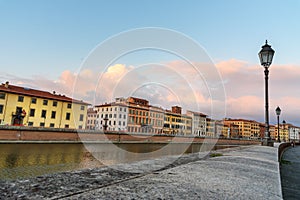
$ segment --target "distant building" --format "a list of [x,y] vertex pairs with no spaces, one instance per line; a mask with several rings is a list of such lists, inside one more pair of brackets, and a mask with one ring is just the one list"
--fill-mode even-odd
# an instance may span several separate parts
[[187,115],[181,114],[181,107],[177,106],[173,106],[172,109],[173,110],[166,110],[165,112],[164,123],[163,132],[164,134],[181,135],[192,135],[192,117]]
[[210,118],[206,118],[206,130],[205,137],[209,137],[214,138],[215,136],[215,131],[216,133],[215,127],[216,129],[215,124],[215,120],[214,120]]
[[44,127],[61,128],[84,129],[86,124],[87,110],[88,103],[78,100],[73,99],[64,95],[34,89],[12,85],[7,82],[0,85],[0,124],[14,125],[23,126]]
[[299,136],[300,128],[296,126],[290,125],[288,131],[289,129],[289,141],[299,141]]
[[187,111],[187,113],[186,114],[192,118],[192,134],[196,136],[205,137],[206,135],[206,119],[207,115],[204,114],[199,112]]
[[149,112],[149,101],[148,101],[144,99],[133,97],[129,97],[128,99],[127,97],[126,104],[127,102],[129,112],[128,113],[128,132],[133,133],[143,133],[148,132],[150,127]]
[[227,118],[224,120],[224,124],[229,125],[227,124],[231,124],[238,125],[239,129],[238,127],[239,133],[239,137],[251,139],[258,139],[260,136],[261,131],[260,127],[260,123],[253,120],[241,119],[233,119]]
[[97,115],[97,111],[95,110],[93,109],[95,108],[88,108],[87,113],[86,128],[86,129],[91,130],[95,130],[96,126]]
[[239,133],[239,125],[235,124],[232,122],[225,120],[223,121],[224,125],[222,135],[226,138],[238,138],[242,137]]
[[165,113],[163,109],[159,107],[153,106],[150,105],[149,110],[149,122],[148,126],[146,130],[148,133],[159,134],[161,134],[163,131],[164,119]]
[[96,128],[97,130],[106,131],[127,131],[127,127],[128,123],[127,124],[128,118],[128,106],[122,102],[114,102],[112,103],[95,106],[95,110],[97,111]]

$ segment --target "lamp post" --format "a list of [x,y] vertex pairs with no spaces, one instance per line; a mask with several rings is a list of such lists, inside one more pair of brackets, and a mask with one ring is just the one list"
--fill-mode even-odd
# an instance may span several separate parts
[[283,125],[283,129],[284,141],[285,143],[285,127],[286,121],[284,119],[282,123]]
[[262,46],[262,48],[260,52],[258,53],[261,65],[264,67],[265,81],[265,140],[263,144],[268,146],[270,142],[269,122],[269,113],[268,94],[268,82],[269,68],[272,62],[273,57],[275,52],[271,47],[271,46],[267,44],[267,39],[266,42],[264,46]]
[[278,127],[277,126],[278,130],[278,142],[280,143],[281,142],[280,139],[280,135],[279,122],[279,117],[281,113],[281,110],[279,106],[278,106],[275,111],[276,111],[277,119],[278,125],[277,123]]

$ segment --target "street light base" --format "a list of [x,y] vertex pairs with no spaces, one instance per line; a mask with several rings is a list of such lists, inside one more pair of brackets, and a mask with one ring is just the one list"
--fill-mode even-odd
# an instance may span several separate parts
[[265,140],[261,142],[262,147],[263,146],[267,146],[274,147],[274,142],[269,140]]

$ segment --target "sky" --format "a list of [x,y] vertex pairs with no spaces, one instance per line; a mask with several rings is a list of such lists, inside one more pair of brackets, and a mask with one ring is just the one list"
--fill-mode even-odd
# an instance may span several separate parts
[[[270,119],[271,123],[276,123],[275,109],[278,105],[282,110],[281,118],[300,127],[300,59],[298,47],[300,43],[300,12],[300,1],[294,0],[239,1],[235,0],[195,0],[183,1],[175,0],[155,1],[115,0],[106,1],[46,0],[42,1],[34,0],[0,0],[0,79],[2,83],[8,80],[12,84],[57,92],[76,97],[92,103],[99,104],[115,96],[110,91],[123,91],[117,95],[130,94],[147,97],[153,104],[167,108],[174,104],[181,104],[187,108],[210,114],[214,100],[211,96],[214,92],[209,81],[211,74],[205,71],[204,76],[195,76],[195,72],[189,69],[181,57],[170,52],[147,50],[131,52],[116,59],[108,66],[104,66],[98,71],[84,69],[85,63],[99,46],[112,37],[130,30],[148,27],[156,27],[173,31],[189,38],[197,43],[204,51],[205,57],[210,59],[220,75],[222,84],[218,89],[224,88],[224,117],[253,119],[262,122],[264,121],[264,74],[257,55],[266,39],[275,51],[274,59],[270,69],[269,87]],[[190,60],[201,69],[203,60]],[[118,50],[119,46],[115,43],[108,51]],[[93,91],[101,90],[96,99]],[[186,94],[186,90],[191,91],[192,98]],[[196,100],[198,106],[186,98]],[[143,80],[152,80],[152,84],[147,83]],[[74,88],[78,83],[83,84],[78,88]],[[137,89],[132,87],[141,84]],[[159,72],[161,76],[156,76]]]

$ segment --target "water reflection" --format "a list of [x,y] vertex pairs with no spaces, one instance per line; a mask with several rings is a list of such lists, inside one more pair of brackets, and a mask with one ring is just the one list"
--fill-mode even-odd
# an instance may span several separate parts
[[[118,144],[114,145],[100,143],[102,144],[19,144],[0,144],[0,179],[13,179],[25,177],[35,176],[69,170],[94,167],[100,166],[104,164],[107,165],[126,162],[130,162],[145,159],[169,155],[175,155],[185,153],[192,153],[206,150],[203,145],[197,144],[190,145],[184,144],[174,144],[170,145],[160,144]],[[211,146],[207,146],[206,149],[211,149]]]

